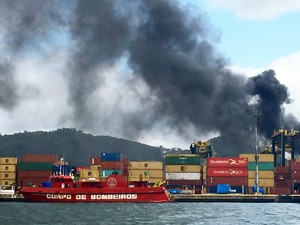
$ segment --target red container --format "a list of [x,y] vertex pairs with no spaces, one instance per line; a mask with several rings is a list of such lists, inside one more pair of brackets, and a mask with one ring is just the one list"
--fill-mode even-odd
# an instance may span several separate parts
[[206,184],[208,186],[215,186],[219,184],[230,184],[232,186],[248,186],[248,177],[207,177]]
[[290,171],[300,170],[300,162],[292,162],[291,160],[290,165]]
[[282,181],[289,180],[290,179],[290,175],[288,174],[275,174],[274,176],[274,180],[277,181]]
[[291,194],[291,190],[293,190],[289,187],[275,187],[270,189],[270,194],[283,194],[288,195],[286,194]]
[[208,158],[207,161],[207,166],[210,167],[229,167],[240,168],[240,167],[244,168],[248,168],[248,159],[246,158],[218,158],[214,157],[212,158]]
[[26,154],[28,155],[24,155],[22,159],[22,162],[49,162],[56,163],[58,160],[58,156],[55,154]]
[[27,171],[22,170],[18,170],[17,176],[20,177],[32,178],[43,177],[48,179],[52,174],[52,170],[46,171],[33,171],[27,170],[29,171],[25,170]]
[[274,169],[274,173],[277,174],[289,174],[290,172],[290,168],[288,167],[275,167]]
[[100,165],[101,165],[101,169],[114,170],[120,170],[121,168],[121,162],[119,161],[102,161]]
[[297,171],[291,171],[290,175],[291,179],[300,179],[300,170],[295,170]]
[[200,180],[168,180],[166,181],[167,185],[202,185],[202,181]]
[[277,187],[292,187],[291,184],[291,180],[289,179],[286,180],[274,181],[274,186]]
[[248,177],[248,168],[223,168],[207,167],[207,176],[214,177],[212,176],[219,177]]
[[101,160],[100,157],[92,157],[91,160],[91,165],[100,165],[101,164]]

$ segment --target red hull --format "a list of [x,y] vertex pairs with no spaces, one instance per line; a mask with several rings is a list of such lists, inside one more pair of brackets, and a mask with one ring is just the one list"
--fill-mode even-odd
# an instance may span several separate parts
[[154,187],[124,188],[115,188],[111,189],[109,188],[105,189],[103,188],[99,189],[95,188],[68,188],[64,189],[60,188],[54,188],[32,187],[24,187],[21,189],[21,193],[27,201],[34,202],[143,202],[148,203],[155,202],[159,203],[164,202],[170,202],[171,200],[167,192],[167,190],[163,187]]

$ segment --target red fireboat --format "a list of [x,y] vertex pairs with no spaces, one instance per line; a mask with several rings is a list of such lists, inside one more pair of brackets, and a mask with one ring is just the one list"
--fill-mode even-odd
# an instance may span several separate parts
[[40,186],[32,187],[25,186],[21,187],[20,192],[24,197],[26,201],[33,202],[128,202],[159,203],[172,201],[165,187],[158,183],[152,186],[148,186],[148,182],[144,181],[129,182],[126,176],[121,175],[111,174],[103,181],[99,179],[89,179],[75,180],[73,176],[59,175],[54,175],[50,176],[49,182],[43,182]]

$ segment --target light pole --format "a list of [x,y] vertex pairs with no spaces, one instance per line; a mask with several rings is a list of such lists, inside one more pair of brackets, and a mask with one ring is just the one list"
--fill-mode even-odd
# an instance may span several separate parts
[[258,105],[255,107],[253,107],[253,111],[252,112],[255,119],[255,167],[256,169],[255,178],[256,194],[259,194],[259,189],[258,182],[259,178],[258,171],[258,163],[259,159],[258,150],[258,118],[261,114],[261,111]]

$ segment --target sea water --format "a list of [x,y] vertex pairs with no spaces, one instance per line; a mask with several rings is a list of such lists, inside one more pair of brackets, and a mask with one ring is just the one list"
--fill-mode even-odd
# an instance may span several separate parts
[[38,203],[16,202],[2,202],[0,205],[0,225],[20,225],[24,224],[28,225],[43,224],[52,225],[59,224],[63,225],[84,224],[94,225],[99,224],[103,224],[107,225],[114,224],[126,224],[130,225],[139,224],[153,224],[157,225],[164,224],[176,225],[209,224],[219,225],[232,224],[236,225],[243,224],[276,224],[280,225],[285,224],[300,224],[300,204],[292,203],[158,203],[160,204],[152,203]]

